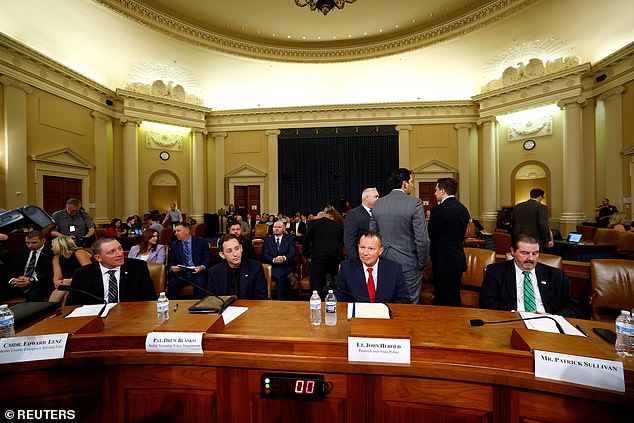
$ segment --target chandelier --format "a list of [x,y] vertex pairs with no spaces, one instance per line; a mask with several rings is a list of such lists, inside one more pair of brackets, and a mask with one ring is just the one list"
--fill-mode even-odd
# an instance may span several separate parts
[[295,0],[296,5],[301,7],[310,6],[311,11],[319,10],[325,15],[327,15],[329,11],[335,7],[342,10],[346,3],[353,3],[357,0]]

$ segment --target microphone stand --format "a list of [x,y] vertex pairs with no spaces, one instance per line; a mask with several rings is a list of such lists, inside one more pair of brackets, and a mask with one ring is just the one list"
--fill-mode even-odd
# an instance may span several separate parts
[[233,295],[226,296],[224,298],[215,294],[211,292],[206,289],[196,285],[190,280],[181,276],[176,272],[172,272],[170,269],[169,274],[172,276],[192,286],[201,290],[210,296],[219,300],[221,303],[218,314],[221,314],[227,306],[237,299],[237,296]]
[[501,321],[487,322],[480,319],[474,319],[470,320],[470,325],[473,327],[477,327],[482,326],[486,324],[494,324],[515,322],[538,319],[548,319],[552,320],[555,324],[560,334],[565,334],[563,329],[557,320],[550,316],[534,316],[536,317],[522,318],[514,319]]

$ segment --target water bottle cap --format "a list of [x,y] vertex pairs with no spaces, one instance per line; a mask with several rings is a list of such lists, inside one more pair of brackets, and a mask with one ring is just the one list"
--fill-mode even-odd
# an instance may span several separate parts
[[313,290],[313,294],[317,294],[317,290]]
[[333,293],[333,290],[328,290],[328,293],[331,294]]
[[0,306],[0,309],[7,309],[8,307],[8,305],[6,304],[4,304]]

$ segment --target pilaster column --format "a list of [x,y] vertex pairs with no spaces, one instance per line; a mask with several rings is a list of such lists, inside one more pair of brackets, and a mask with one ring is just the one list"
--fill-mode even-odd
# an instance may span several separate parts
[[90,112],[94,122],[94,143],[95,151],[94,155],[95,173],[94,183],[95,191],[95,216],[94,220],[95,224],[109,223],[108,202],[108,153],[107,149],[108,143],[108,125],[111,121],[109,116],[96,111]]
[[278,137],[282,131],[275,129],[264,131],[268,139],[268,168],[267,172],[269,193],[268,194],[268,209],[269,213],[277,213],[279,208],[278,189]]
[[27,116],[26,95],[32,93],[32,89],[29,85],[2,74],[0,81],[4,86],[4,127],[3,136],[4,161],[3,165],[5,176],[5,199],[3,207],[9,210],[26,205],[29,201],[28,194],[27,171]]
[[412,125],[399,125],[394,128],[398,131],[399,135],[398,141],[399,149],[399,167],[408,168],[409,170],[410,164],[410,133],[412,129]]
[[482,212],[480,217],[480,221],[485,229],[492,232],[495,228],[497,219],[498,197],[498,179],[497,142],[497,123],[495,117],[490,117],[478,120],[477,124],[483,126],[482,157]]
[[213,207],[214,211],[224,208],[225,204],[225,139],[227,136],[227,132],[218,132],[210,134],[214,140],[215,160],[215,204]]
[[138,155],[138,133],[137,129],[141,122],[138,120],[122,119],[121,122],[124,127],[123,140],[123,178],[125,187],[123,191],[123,208],[124,216],[128,216],[139,213],[139,178]]
[[563,174],[562,189],[563,193],[562,212],[560,223],[561,232],[565,234],[576,229],[576,225],[584,221],[584,215],[582,209],[582,199],[584,195],[582,185],[582,168],[583,164],[582,145],[582,106],[585,102],[582,97],[562,100],[558,102],[558,106],[563,109]]
[[623,150],[623,121],[622,102],[623,94],[626,89],[624,86],[618,86],[600,95],[599,99],[603,100],[605,108],[605,147],[604,152],[605,166],[605,188],[605,196],[621,211],[624,209],[622,200],[624,195],[623,188],[623,169],[621,153]]
[[196,219],[198,222],[202,222],[205,205],[204,203],[205,195],[205,182],[206,180],[204,168],[205,159],[204,152],[204,137],[207,133],[207,130],[196,129],[192,129],[191,167],[190,183],[191,189],[191,208],[190,213],[192,218]]
[[470,161],[470,156],[469,152],[470,148],[470,143],[469,132],[475,126],[471,124],[456,124],[455,128],[458,132],[458,151],[459,187],[458,197],[461,203],[470,210],[470,184],[471,180]]

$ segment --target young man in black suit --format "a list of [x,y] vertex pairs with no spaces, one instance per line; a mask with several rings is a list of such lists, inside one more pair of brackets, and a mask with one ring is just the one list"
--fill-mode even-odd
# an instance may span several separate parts
[[512,221],[513,235],[524,234],[529,235],[538,240],[542,248],[551,248],[554,244],[549,227],[548,218],[548,207],[542,204],[545,194],[543,190],[537,188],[530,190],[530,199],[514,206],[512,214]]
[[455,197],[458,187],[457,181],[452,178],[439,178],[434,192],[439,204],[431,210],[428,228],[430,243],[430,256],[432,264],[434,291],[434,305],[461,306],[460,288],[462,274],[467,268],[463,245],[465,235],[470,216],[467,208],[458,201]]
[[[89,293],[110,303],[134,301],[153,301],[158,298],[146,262],[139,260],[125,257],[120,243],[115,238],[100,238],[91,245],[95,262],[82,267],[76,270],[72,279],[72,287]],[[71,290],[66,301],[66,305],[87,304],[100,304],[97,299],[78,291]]]
[[538,262],[540,247],[538,241],[533,237],[522,233],[513,238],[511,252],[513,259],[505,262],[492,264],[487,266],[479,300],[480,307],[490,309],[513,311],[533,311],[539,313],[555,314],[567,317],[582,318],[580,305],[572,293],[568,279],[564,271]]
[[[207,270],[211,265],[211,252],[208,244],[205,239],[192,236],[190,224],[184,222],[176,223],[175,232],[176,240],[171,243],[169,253],[169,269],[173,276],[169,279],[168,284],[167,295],[169,299],[179,299],[182,286],[188,282],[179,278],[189,279],[194,287],[194,298],[202,298],[207,294],[201,289],[206,286],[208,277]],[[181,277],[177,278],[176,275]]]

